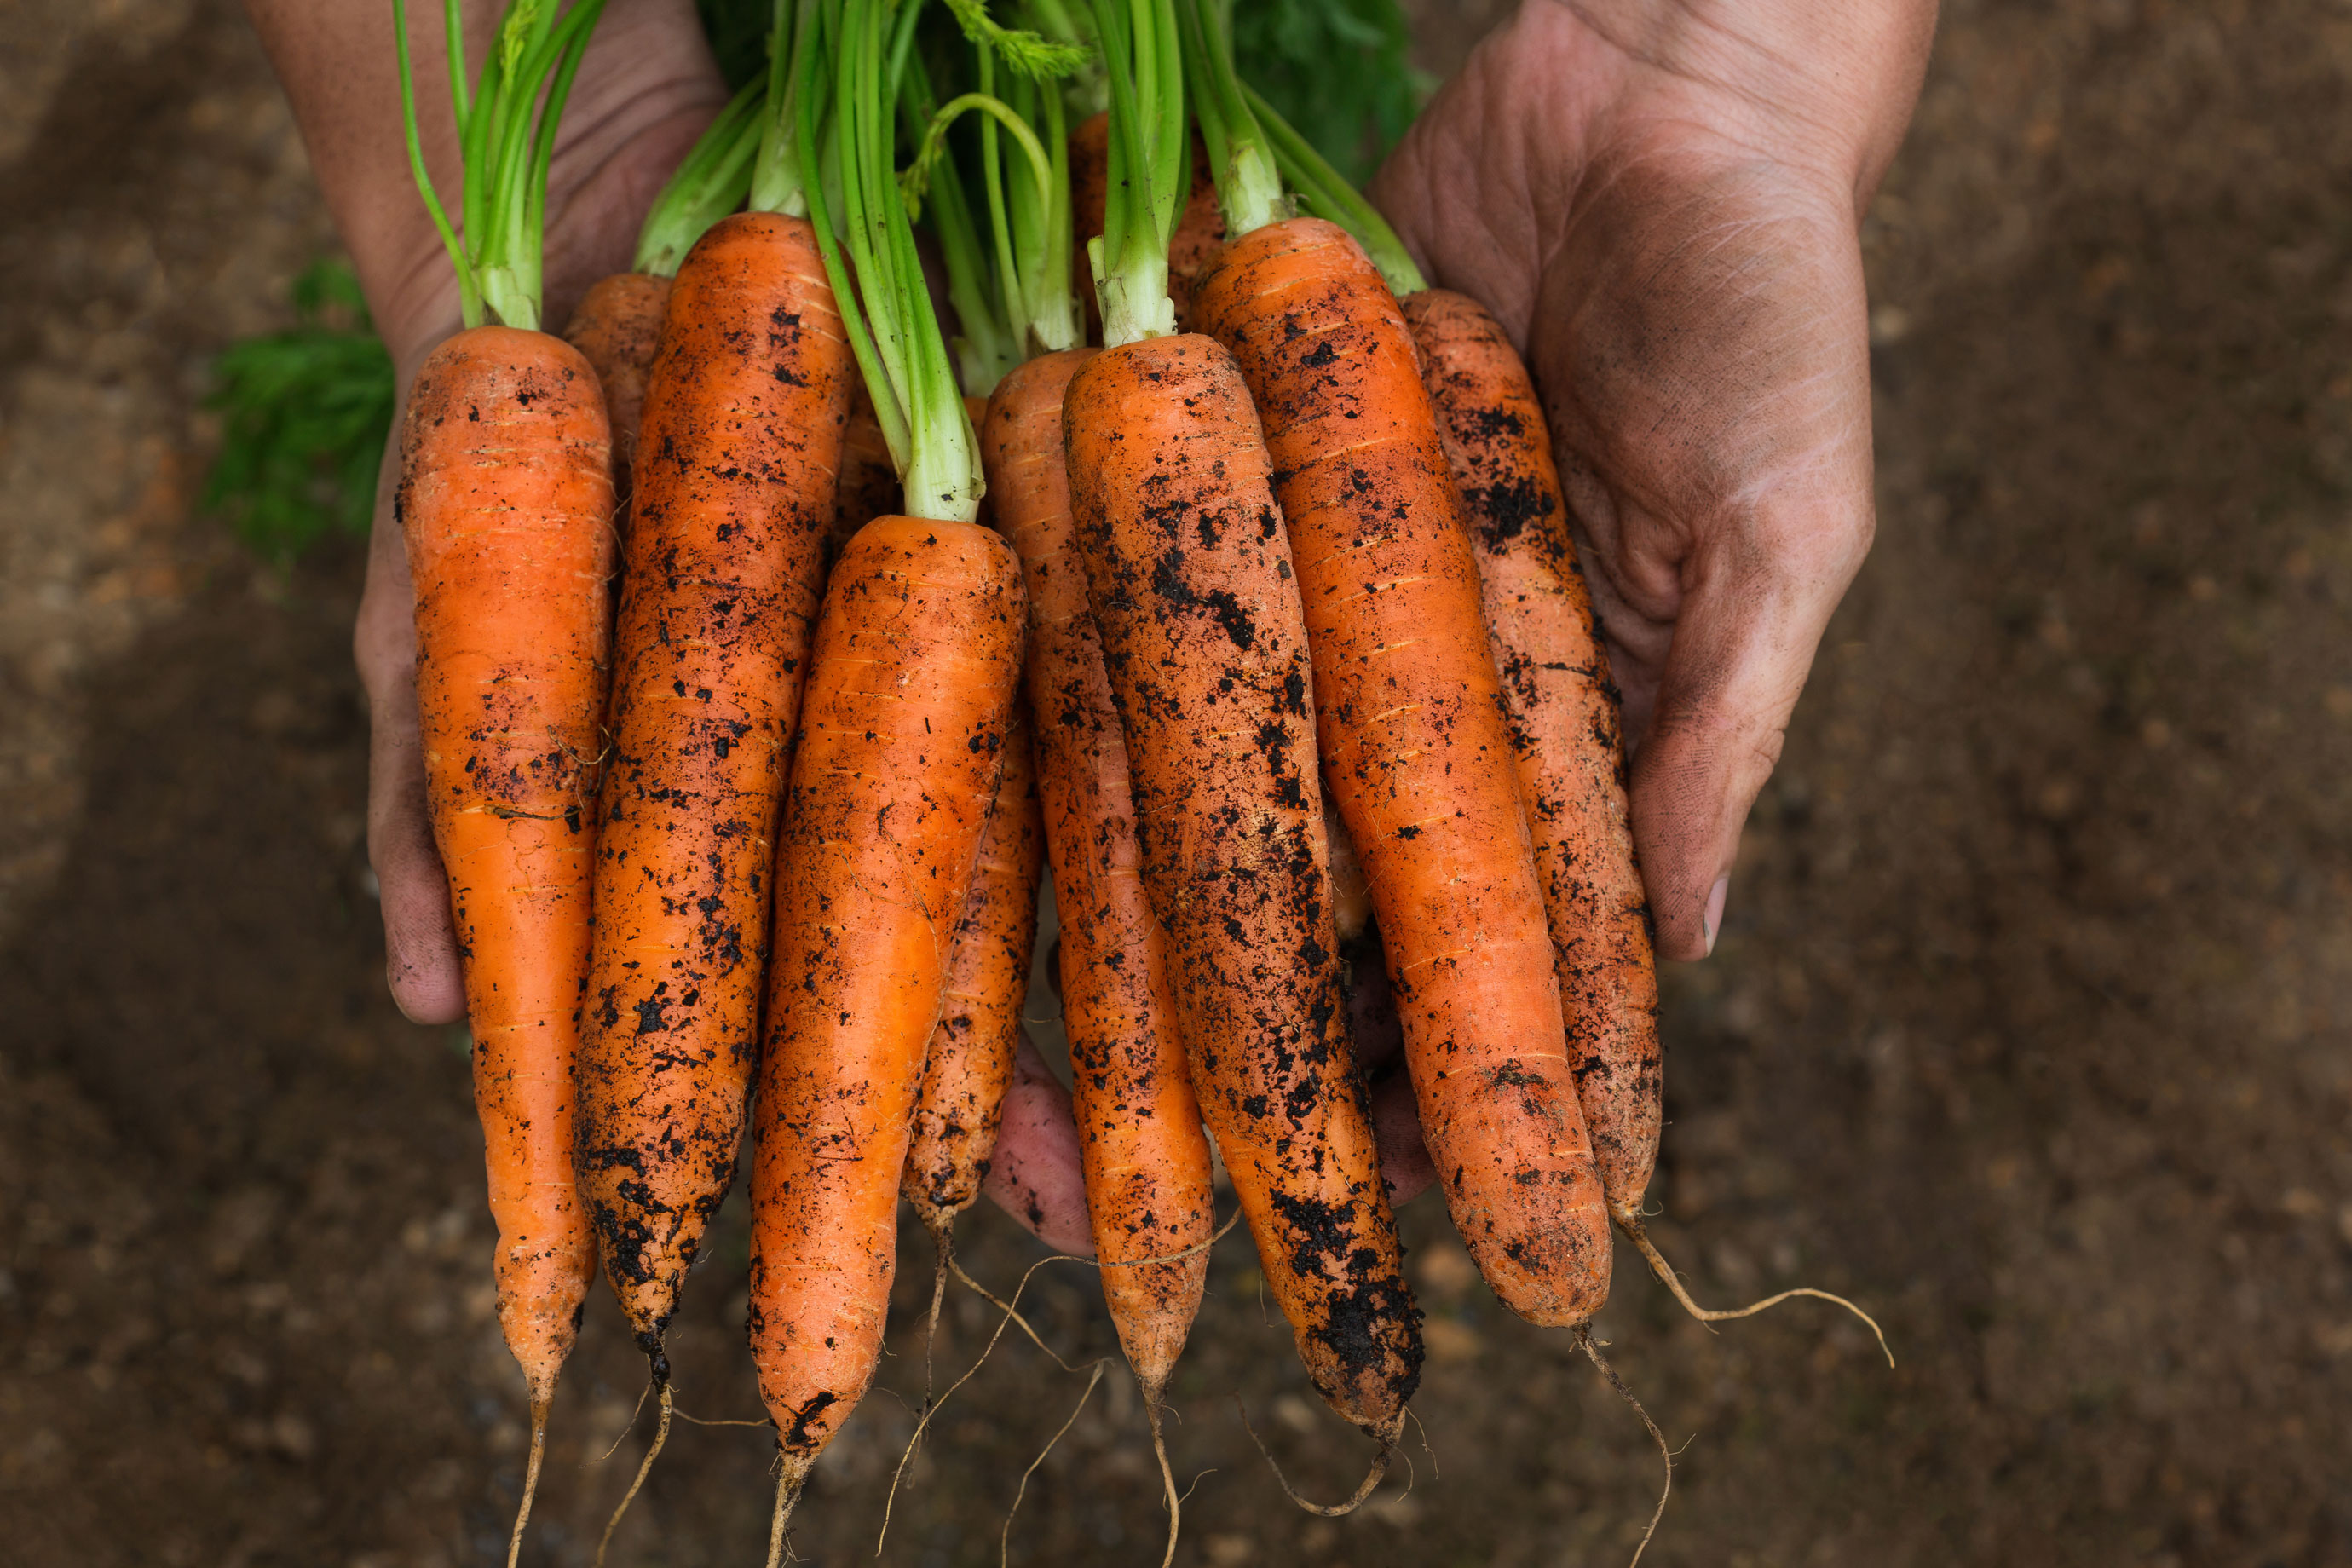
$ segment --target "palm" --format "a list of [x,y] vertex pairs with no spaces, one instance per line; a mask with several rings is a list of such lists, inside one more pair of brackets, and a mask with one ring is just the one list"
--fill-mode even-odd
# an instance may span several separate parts
[[1521,343],[1542,391],[1578,542],[1637,747],[1633,805],[1637,840],[1667,956],[1697,957],[1713,939],[1701,922],[1750,801],[1777,758],[1781,734],[1827,617],[1866,551],[1871,532],[1869,381],[1856,217],[1874,169],[1858,174],[1814,125],[1773,123],[1772,108],[1726,78],[1734,58],[1654,30],[1636,47],[1571,5],[1534,4],[1442,93],[1381,176],[1376,194],[1438,282],[1486,301]]

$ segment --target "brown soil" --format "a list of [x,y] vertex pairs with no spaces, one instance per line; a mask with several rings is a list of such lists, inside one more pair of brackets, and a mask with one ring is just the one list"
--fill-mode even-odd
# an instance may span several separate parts
[[[1903,1363],[1888,1373],[1854,1324],[1811,1304],[1711,1333],[1680,1318],[1624,1256],[1601,1332],[1682,1454],[1653,1564],[2352,1563],[2352,679],[2343,666],[2352,481],[2352,28],[2333,3],[1954,0],[1917,127],[1867,234],[1876,309],[1882,529],[1758,812],[1717,957],[1668,975],[1669,1115],[1655,1233],[1716,1300],[1810,1280],[1879,1310]],[[281,318],[285,279],[328,242],[298,151],[249,35],[227,0],[21,0],[0,23],[0,1557],[33,1568],[217,1564],[408,1568],[497,1561],[520,1470],[520,1387],[489,1316],[488,1240],[461,1046],[389,1008],[360,843],[364,727],[346,651],[359,553],[339,546],[284,582],[255,569],[187,504],[211,437],[193,406],[206,354]],[[1432,1348],[1412,1484],[1337,1522],[1291,1510],[1240,1432],[1237,1391],[1302,1488],[1328,1496],[1352,1486],[1364,1447],[1315,1405],[1234,1237],[1175,1385],[1174,1460],[1191,1477],[1186,1563],[1620,1563],[1654,1497],[1656,1455],[1566,1342],[1502,1314],[1426,1198],[1404,1215]],[[947,1409],[906,1478],[886,1563],[992,1563],[1005,1507],[1084,1384],[1012,1340]],[[1162,1520],[1138,1402],[1115,1373],[1031,1479],[1009,1555],[1029,1563],[1150,1562]],[[584,1564],[648,1425],[600,1464],[636,1400],[642,1366],[601,1295],[564,1389],[530,1562]],[[681,1427],[617,1548],[621,1563],[755,1562],[767,1512],[769,1439],[758,1429]],[[802,1507],[799,1551],[828,1565],[869,1560],[890,1472],[921,1396],[926,1247],[908,1242],[895,1358]],[[705,1418],[757,1415],[740,1327],[745,1227],[730,1209],[672,1340],[683,1408]],[[1075,1358],[1114,1349],[1092,1279],[1061,1263],[1030,1287],[1041,1331]],[[970,1267],[1003,1285],[1040,1252],[997,1215],[965,1226]],[[938,1364],[968,1365],[991,1314],[954,1296]]]

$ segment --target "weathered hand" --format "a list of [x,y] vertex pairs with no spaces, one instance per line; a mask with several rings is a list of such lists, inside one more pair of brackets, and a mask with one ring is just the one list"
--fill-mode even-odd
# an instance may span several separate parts
[[1437,284],[1475,296],[1494,310],[1526,354],[1544,396],[1580,557],[1607,638],[1633,745],[1631,813],[1663,958],[1696,959],[1713,948],[1742,823],[1779,756],[1785,728],[1826,624],[1868,549],[1874,529],[1869,370],[1858,221],[1908,121],[1933,30],[1934,0],[1867,0],[1830,7],[1787,0],[1528,0],[1433,102],[1377,179],[1373,195]]
[[[412,181],[404,141],[389,9],[378,0],[250,0],[249,8],[292,101],[329,204],[395,364],[402,398],[423,358],[459,326],[456,277]],[[590,283],[629,265],[637,230],[660,185],[726,98],[690,0],[610,0],[573,87],[551,167],[544,268],[546,326],[559,328]],[[419,1023],[456,1023],[467,1013],[444,871],[426,819],[415,695],[413,589],[393,503],[397,443],[380,475],[368,573],[353,644],[372,716],[369,853],[380,887],[390,988],[402,1012]],[[438,5],[409,5],[420,132],[437,193],[453,212],[461,191]],[[478,67],[490,43],[499,6],[488,0],[467,0],[467,64]]]

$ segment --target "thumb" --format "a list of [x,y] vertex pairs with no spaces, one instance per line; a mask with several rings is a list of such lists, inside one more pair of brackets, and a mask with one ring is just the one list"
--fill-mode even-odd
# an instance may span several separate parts
[[1658,956],[1688,961],[1707,956],[1720,933],[1732,868],[1748,810],[1780,759],[1788,723],[1831,616],[1867,550],[1872,526],[1867,489],[1857,502],[1823,507],[1821,499],[1790,500],[1786,515],[1735,526],[1700,552],[1675,622],[1651,719],[1630,769],[1630,809],[1636,852],[1655,922]]

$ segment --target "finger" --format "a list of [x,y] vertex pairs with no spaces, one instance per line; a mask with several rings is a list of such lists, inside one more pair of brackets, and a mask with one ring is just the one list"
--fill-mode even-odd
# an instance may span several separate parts
[[1354,948],[1349,1006],[1350,1026],[1360,1068],[1368,1079],[1373,1132],[1381,1172],[1392,1205],[1408,1201],[1433,1184],[1434,1172],[1422,1136],[1417,1104],[1402,1058],[1402,1034],[1382,950],[1375,930]]
[[1631,815],[1636,850],[1656,927],[1659,955],[1686,961],[1709,954],[1720,934],[1732,868],[1748,813],[1780,759],[1787,727],[1831,615],[1850,582],[1869,539],[1867,490],[1858,499],[1784,494],[1770,504],[1771,512],[1861,510],[1859,521],[1826,533],[1790,517],[1762,519],[1703,549],[1676,624],[1647,730],[1631,769]]
[[1368,1076],[1378,1077],[1394,1061],[1402,1048],[1402,1027],[1396,1014],[1393,992],[1385,966],[1384,952],[1375,930],[1352,948],[1349,1006],[1350,1029],[1360,1067]]
[[1435,1182],[1435,1172],[1423,1141],[1417,1104],[1409,1075],[1400,1066],[1370,1086],[1372,1126],[1383,1180],[1392,1206],[1402,1205],[1429,1188]]
[[1548,268],[1535,355],[1580,551],[1627,703],[1633,836],[1663,958],[1703,958],[1719,935],[1732,861],[1748,809],[1779,758],[1784,731],[1828,620],[1866,552],[1874,528],[1864,289],[1851,213],[1839,191],[1790,174],[1689,155],[1630,162],[1599,205],[1591,227]]
[[368,851],[378,886],[385,941],[387,982],[395,1003],[413,1022],[436,1025],[459,1022],[467,1012],[445,869],[433,840],[428,816],[415,689],[413,589],[400,531],[389,504],[397,459],[397,441],[388,445],[362,604],[354,632],[354,656],[369,699],[371,724]]
[[1048,1246],[1066,1253],[1089,1258],[1095,1256],[1070,1095],[1042,1060],[1024,1028],[1016,1054],[1013,1082],[1005,1097],[998,1142],[991,1158],[982,1190],[992,1202]]

